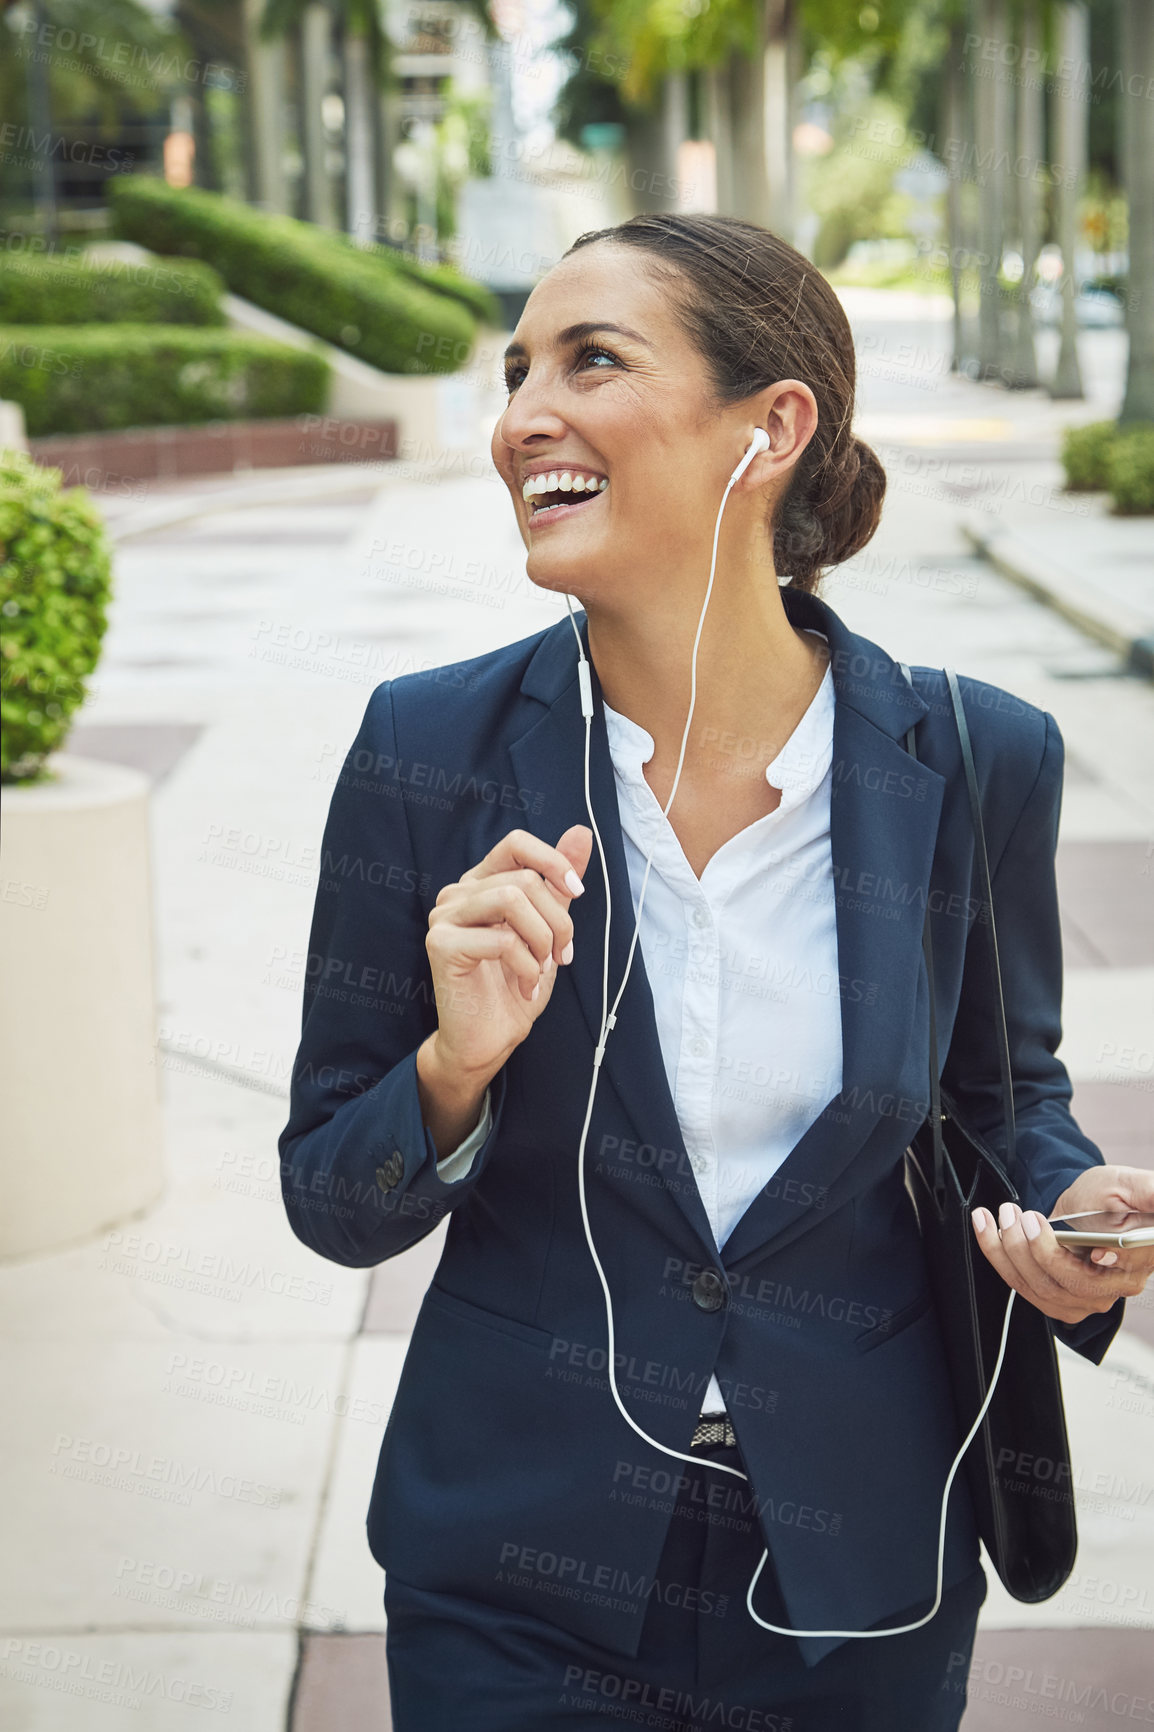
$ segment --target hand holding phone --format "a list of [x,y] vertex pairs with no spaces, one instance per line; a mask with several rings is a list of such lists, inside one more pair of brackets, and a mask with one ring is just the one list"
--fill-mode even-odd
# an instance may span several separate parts
[[1050,1224],[1058,1243],[1072,1249],[1083,1247],[1104,1247],[1119,1249],[1154,1247],[1154,1213],[1135,1210],[1087,1211],[1051,1219]]

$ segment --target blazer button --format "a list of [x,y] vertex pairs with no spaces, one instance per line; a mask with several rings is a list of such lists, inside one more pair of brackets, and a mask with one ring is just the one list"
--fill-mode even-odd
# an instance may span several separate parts
[[382,1191],[390,1191],[400,1182],[404,1172],[404,1160],[399,1150],[394,1150],[388,1158],[376,1171],[376,1180]]
[[722,1308],[726,1302],[726,1284],[715,1270],[706,1269],[699,1274],[692,1287],[692,1296],[695,1303],[703,1311],[714,1312]]

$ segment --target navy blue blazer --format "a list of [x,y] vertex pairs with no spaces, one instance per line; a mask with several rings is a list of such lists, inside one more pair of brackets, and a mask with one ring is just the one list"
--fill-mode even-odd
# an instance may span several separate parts
[[[279,1140],[284,1201],[294,1233],[326,1258],[364,1268],[404,1251],[450,1214],[445,1249],[417,1320],[384,1439],[367,1522],[373,1556],[401,1581],[529,1612],[624,1655],[636,1654],[682,1466],[641,1441],[617,1412],[607,1386],[604,1298],[582,1234],[575,1163],[600,1019],[605,900],[597,848],[574,904],[575,961],[559,972],[549,1007],[492,1082],[492,1127],[464,1180],[442,1183],[419,1105],[414,1054],[437,1021],[424,937],[435,896],[517,826],[552,842],[586,816],[576,646],[569,619],[494,652],[378,685],[338,778],[326,824],[289,1118]],[[932,1601],[941,1492],[965,1425],[954,1412],[916,1219],[903,1180],[903,1151],[928,1107],[928,988],[921,938],[929,898],[942,1080],[976,1128],[1004,1148],[968,799],[947,683],[939,669],[914,667],[912,691],[894,660],[814,595],[783,589],[788,618],[827,634],[835,691],[831,818],[844,1082],[717,1252],[688,1158],[666,1077],[640,948],[608,1043],[586,1147],[588,1210],[614,1298],[619,1388],[628,1410],[652,1437],[686,1451],[711,1374],[718,1374],[751,1484],[716,1476],[717,1520],[742,1496],[755,1503],[792,1626],[859,1629]],[[1079,1172],[1103,1158],[1070,1115],[1071,1081],[1058,1058],[1062,964],[1054,865],[1064,744],[1052,715],[990,684],[961,676],[985,815],[1015,1079],[1018,1146],[1029,1176],[1026,1205],[1046,1211]],[[611,1000],[624,973],[633,909],[596,670],[590,782],[612,883]],[[973,1511],[961,1475],[951,1495],[946,1586],[978,1567]],[[1122,1304],[1058,1334],[1098,1363],[1121,1320]],[[810,1665],[839,1643],[816,1637],[800,1644]],[[745,1582],[735,1581],[728,1615],[744,1617]],[[920,762],[902,742],[916,722]]]

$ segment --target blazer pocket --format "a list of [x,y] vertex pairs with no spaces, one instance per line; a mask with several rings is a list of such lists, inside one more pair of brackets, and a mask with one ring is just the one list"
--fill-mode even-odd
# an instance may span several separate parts
[[424,1303],[475,1325],[493,1330],[501,1334],[508,1335],[542,1348],[551,1348],[555,1338],[551,1332],[489,1310],[452,1294],[434,1282],[427,1289]]
[[932,1307],[932,1296],[927,1290],[913,1301],[877,1325],[855,1338],[855,1345],[860,1352],[867,1353],[889,1342],[921,1320]]

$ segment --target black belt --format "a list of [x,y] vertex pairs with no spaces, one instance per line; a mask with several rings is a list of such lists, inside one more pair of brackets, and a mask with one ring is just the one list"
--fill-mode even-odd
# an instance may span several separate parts
[[736,1446],[736,1436],[731,1422],[727,1414],[702,1414],[691,1440],[691,1448],[702,1446],[721,1444],[731,1448]]

